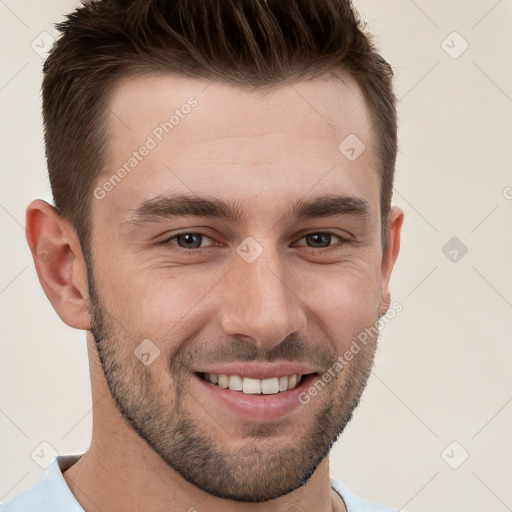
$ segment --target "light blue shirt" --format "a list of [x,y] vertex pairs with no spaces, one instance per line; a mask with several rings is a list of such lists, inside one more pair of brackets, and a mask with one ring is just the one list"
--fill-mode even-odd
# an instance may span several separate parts
[[[54,458],[41,479],[37,484],[15,497],[0,507],[1,512],[85,512],[69,488],[61,472],[71,467],[83,454],[58,456]],[[344,500],[348,512],[397,512],[397,510],[382,506],[359,497],[335,479],[331,478],[331,486]]]

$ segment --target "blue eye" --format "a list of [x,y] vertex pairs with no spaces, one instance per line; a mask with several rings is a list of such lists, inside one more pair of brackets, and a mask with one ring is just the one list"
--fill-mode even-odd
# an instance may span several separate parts
[[301,240],[305,239],[313,244],[308,247],[319,248],[323,248],[328,247],[333,244],[330,243],[333,236],[340,241],[344,241],[345,239],[333,233],[329,232],[314,232],[316,233],[311,233],[304,236]]
[[[194,252],[198,252],[202,249],[217,245],[215,242],[208,245],[204,242],[208,240],[213,241],[210,237],[202,233],[196,232],[184,232],[172,236],[162,241],[162,244],[167,245],[177,246],[184,251]],[[349,240],[331,232],[312,232],[301,237],[300,241],[305,240],[307,244],[299,244],[299,246],[306,246],[310,248],[324,249],[336,245],[336,242],[349,242]],[[335,239],[333,244],[333,238]]]
[[[350,239],[341,236],[335,233],[331,232],[312,232],[305,235],[299,240],[305,240],[307,244],[299,244],[299,246],[304,246],[310,249],[333,249],[340,248],[340,246],[350,243]],[[336,239],[333,244],[332,241],[333,237]]]

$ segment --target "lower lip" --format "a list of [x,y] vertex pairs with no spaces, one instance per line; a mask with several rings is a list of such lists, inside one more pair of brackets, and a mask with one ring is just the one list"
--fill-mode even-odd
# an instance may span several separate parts
[[293,389],[271,395],[257,394],[246,394],[240,391],[233,391],[228,389],[222,388],[207,381],[195,373],[192,380],[201,387],[201,392],[209,400],[211,397],[215,404],[220,404],[222,408],[226,408],[237,416],[250,420],[257,421],[263,421],[282,417],[290,413],[294,410],[302,406],[299,397],[315,378],[318,374],[311,374],[303,377],[300,383]]

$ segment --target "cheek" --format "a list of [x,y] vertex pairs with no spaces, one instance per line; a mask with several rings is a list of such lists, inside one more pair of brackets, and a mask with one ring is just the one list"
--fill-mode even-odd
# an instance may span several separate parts
[[326,334],[336,346],[338,352],[342,352],[363,331],[374,324],[378,318],[380,302],[380,292],[379,273],[359,266],[341,269],[325,278],[315,280],[316,285],[309,289],[307,302],[308,308],[320,323],[320,329],[323,325],[327,330]]
[[179,349],[184,340],[190,339],[203,327],[207,317],[205,307],[212,285],[199,279],[184,279],[169,275],[164,278],[154,279],[152,272],[140,272],[135,279],[131,279],[129,289],[125,290],[123,301],[126,305],[122,315],[127,325],[131,326],[131,332],[136,333],[139,338],[148,338],[158,345],[163,355],[169,358]]

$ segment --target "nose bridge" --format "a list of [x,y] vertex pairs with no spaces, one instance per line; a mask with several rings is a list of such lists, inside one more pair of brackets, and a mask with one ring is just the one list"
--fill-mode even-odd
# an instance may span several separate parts
[[[293,284],[287,281],[289,274],[285,273],[283,264],[277,250],[272,242],[264,243],[260,241],[261,252],[253,261],[245,256],[242,250],[234,259],[233,270],[229,272],[224,304],[222,308],[222,322],[224,331],[231,336],[248,339],[259,348],[272,348],[293,333],[303,331],[305,324],[305,318],[302,302],[293,291]],[[245,248],[249,251],[256,246],[253,238]]]

